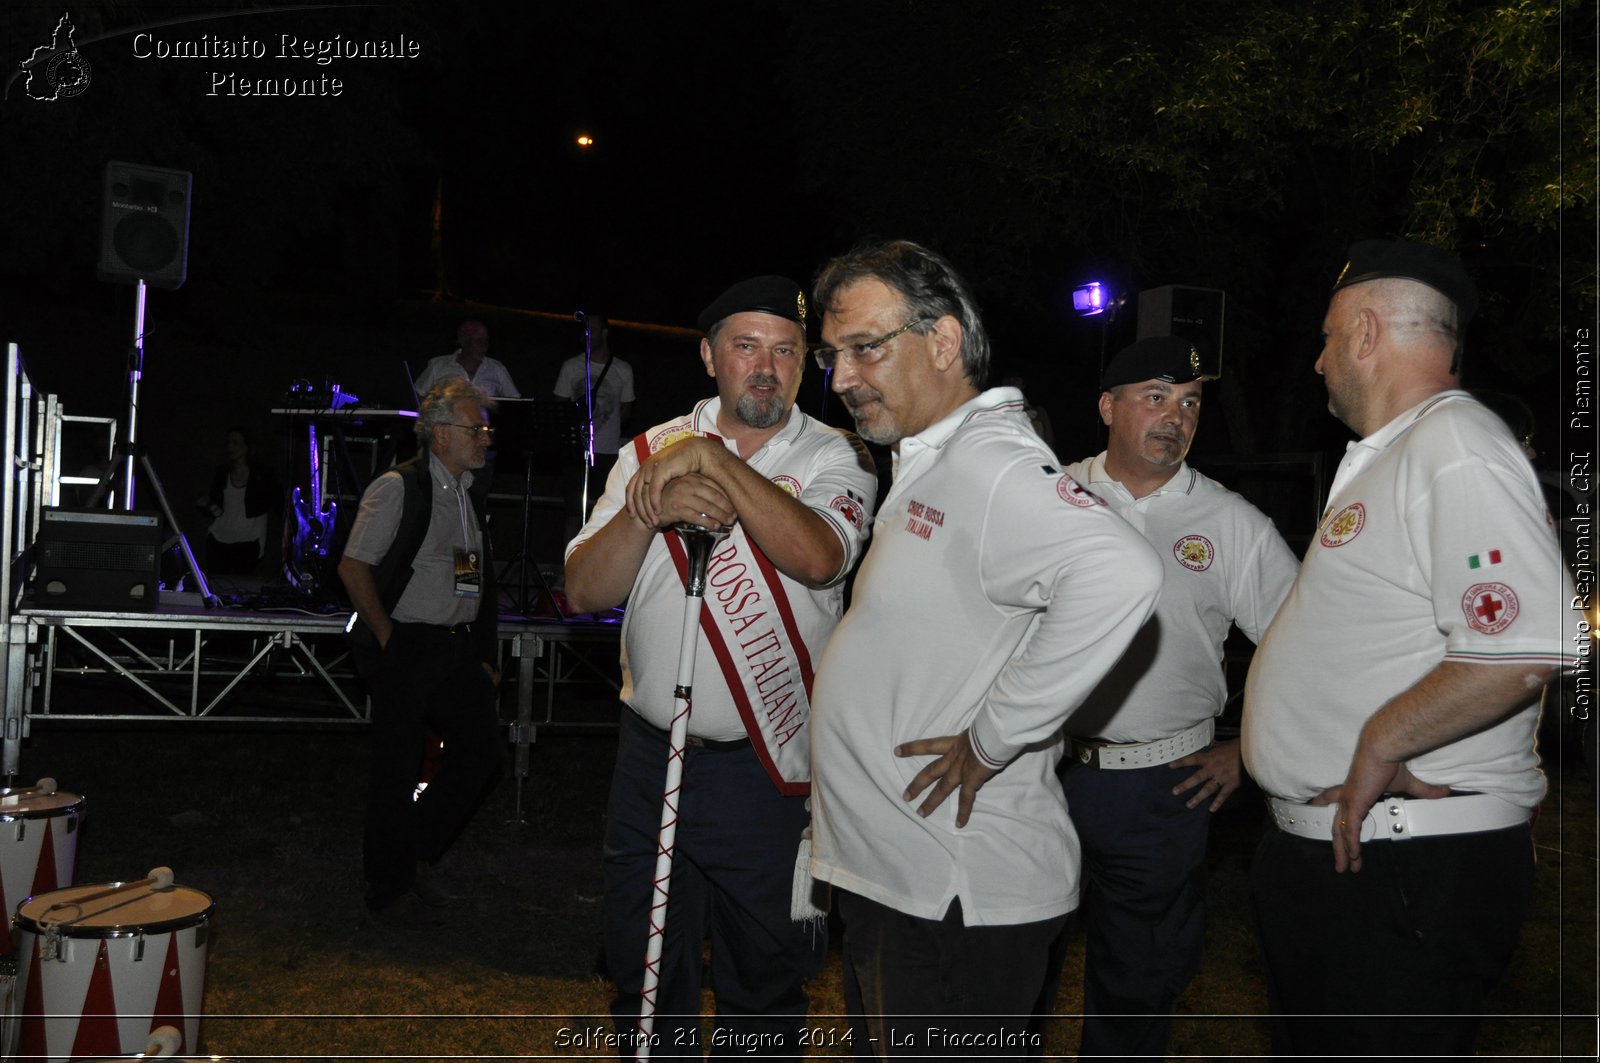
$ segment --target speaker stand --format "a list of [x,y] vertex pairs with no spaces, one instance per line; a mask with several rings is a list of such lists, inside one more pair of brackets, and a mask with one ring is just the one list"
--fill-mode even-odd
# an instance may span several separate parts
[[129,355],[129,401],[125,439],[118,447],[111,463],[88,503],[90,508],[98,506],[119,474],[123,480],[122,488],[123,510],[133,513],[135,505],[135,464],[137,460],[157,498],[159,506],[175,536],[163,546],[163,551],[176,542],[180,547],[188,573],[193,578],[195,587],[207,607],[213,608],[221,606],[220,599],[213,594],[185,534],[176,519],[158,475],[147,454],[140,451],[137,446],[139,393],[144,352],[143,344],[147,290],[146,282],[142,278],[136,284],[134,333]]

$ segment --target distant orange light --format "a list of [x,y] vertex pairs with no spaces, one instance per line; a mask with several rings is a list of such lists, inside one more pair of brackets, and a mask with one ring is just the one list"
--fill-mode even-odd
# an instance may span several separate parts
[[577,138],[576,142],[579,147],[586,148],[591,147],[594,143],[594,139],[587,134],[580,134]]

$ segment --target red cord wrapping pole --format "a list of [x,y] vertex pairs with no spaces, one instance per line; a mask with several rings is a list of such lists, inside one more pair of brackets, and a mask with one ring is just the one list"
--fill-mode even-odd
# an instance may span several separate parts
[[688,557],[684,619],[675,692],[675,708],[670,730],[668,759],[654,875],[635,1055],[637,1061],[649,1060],[660,973],[681,786],[689,716],[692,709],[692,688],[700,618],[711,549],[728,534],[729,528],[709,529],[690,523],[673,524]]

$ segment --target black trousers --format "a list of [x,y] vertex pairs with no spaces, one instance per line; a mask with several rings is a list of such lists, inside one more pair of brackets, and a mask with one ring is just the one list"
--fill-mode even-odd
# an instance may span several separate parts
[[1530,825],[1494,831],[1363,844],[1361,871],[1334,873],[1331,843],[1292,836],[1269,826],[1260,842],[1251,871],[1252,896],[1267,966],[1274,1056],[1471,1057],[1484,997],[1507,967],[1531,900],[1534,868]]
[[[413,879],[417,862],[436,862],[453,842],[504,769],[504,742],[498,724],[496,692],[464,624],[454,630],[432,625],[397,623],[373,675],[372,757],[364,835],[364,869],[367,880],[379,889],[404,890]],[[425,729],[430,727],[444,742],[440,767],[421,797],[412,800],[420,774]]]
[[1165,1060],[1178,1000],[1200,966],[1204,942],[1205,857],[1211,814],[1205,804],[1191,810],[1186,803],[1191,795],[1173,796],[1171,789],[1188,774],[1163,765],[1127,770],[1104,770],[1072,762],[1062,772],[1063,787],[1083,850],[1084,884],[1079,920],[1085,936],[1084,1019],[1081,1056]]
[[1033,923],[996,926],[965,926],[958,897],[942,919],[933,920],[908,915],[853,893],[835,889],[836,909],[844,925],[844,1000],[851,1019],[851,1046],[858,1059],[888,1056],[904,1058],[1040,1058],[1044,1036],[1043,1018],[1049,1015],[1057,987],[1068,915]]
[[[826,926],[791,920],[790,903],[796,854],[809,818],[805,797],[780,795],[751,746],[725,750],[689,745],[685,752],[654,1024],[653,1059],[700,1058],[705,1047],[700,1012],[706,940],[716,1009],[710,1045],[712,1055],[803,1056],[808,1000],[804,985],[821,967],[827,944]],[[618,989],[611,1008],[618,1032],[625,1037],[636,1029],[652,909],[660,821],[670,745],[667,738],[624,707],[604,841],[604,923],[607,964]]]

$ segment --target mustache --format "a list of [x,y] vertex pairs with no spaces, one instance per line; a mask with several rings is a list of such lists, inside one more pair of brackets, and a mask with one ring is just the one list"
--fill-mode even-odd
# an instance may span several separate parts
[[755,373],[747,377],[746,384],[751,386],[774,387],[780,387],[781,383],[776,375]]
[[877,400],[881,398],[881,394],[863,385],[857,386],[839,394],[841,401],[849,408],[854,408],[863,403]]

